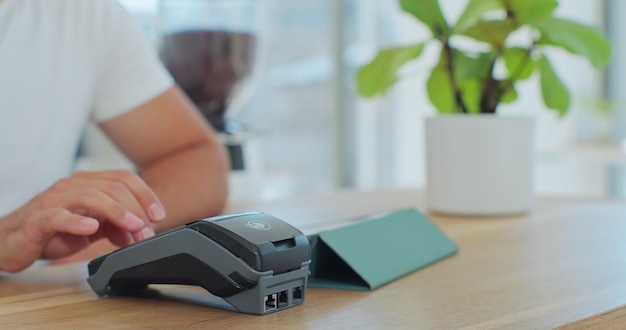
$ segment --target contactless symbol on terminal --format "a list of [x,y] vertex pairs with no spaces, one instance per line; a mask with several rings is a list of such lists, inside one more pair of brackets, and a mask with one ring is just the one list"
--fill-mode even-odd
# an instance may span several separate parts
[[269,230],[271,229],[271,225],[265,222],[253,220],[251,220],[247,222],[246,226],[253,229],[262,230]]

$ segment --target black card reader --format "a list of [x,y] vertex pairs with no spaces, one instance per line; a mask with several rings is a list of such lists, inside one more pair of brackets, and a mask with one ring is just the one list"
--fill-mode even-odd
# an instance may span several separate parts
[[89,276],[87,280],[93,290],[100,296],[122,294],[143,289],[150,284],[177,284],[201,286],[212,294],[222,298],[240,312],[251,314],[265,314],[303,303],[309,273],[310,255],[309,240],[298,229],[275,217],[259,212],[251,212],[218,216],[189,223],[120,249],[91,261],[88,266]]

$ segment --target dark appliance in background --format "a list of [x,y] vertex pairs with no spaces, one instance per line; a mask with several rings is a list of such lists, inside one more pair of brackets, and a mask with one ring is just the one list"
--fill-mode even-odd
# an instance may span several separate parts
[[160,0],[158,17],[159,49],[162,61],[177,83],[201,111],[203,115],[218,133],[230,156],[232,171],[243,171],[246,167],[244,154],[244,145],[249,134],[249,129],[241,123],[231,119],[247,100],[251,89],[251,82],[257,61],[259,23],[258,0]]

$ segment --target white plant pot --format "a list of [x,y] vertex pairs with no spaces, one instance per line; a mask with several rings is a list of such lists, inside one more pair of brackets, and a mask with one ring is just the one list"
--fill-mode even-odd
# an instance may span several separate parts
[[532,208],[533,200],[534,134],[534,119],[524,117],[505,117],[494,115],[444,115],[426,119],[426,174],[427,186],[426,190],[427,206],[431,212],[469,216],[491,216],[517,214],[528,212]]

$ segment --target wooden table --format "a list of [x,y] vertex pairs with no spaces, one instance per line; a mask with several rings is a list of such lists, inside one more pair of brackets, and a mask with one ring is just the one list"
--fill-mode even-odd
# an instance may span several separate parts
[[[116,329],[159,328],[178,329],[267,329],[317,328],[324,329],[397,329],[401,328],[470,329],[515,328],[524,329],[610,327],[623,328],[626,324],[626,222],[626,202],[538,199],[534,211],[525,216],[502,218],[465,218],[430,215],[431,219],[461,247],[458,254],[370,292],[308,289],[305,304],[264,316],[246,315],[206,306],[216,298],[196,287],[156,287],[162,291],[175,293],[161,298],[121,297],[97,298],[85,281],[87,275],[85,263],[31,269],[16,275],[0,275],[0,329],[54,328],[73,329],[111,328]],[[292,223],[308,233],[340,225],[347,220],[377,212],[412,206],[422,209],[422,197],[418,191],[340,192],[321,196],[303,197],[280,201],[239,203],[230,207],[229,212],[253,210],[264,211]]]

